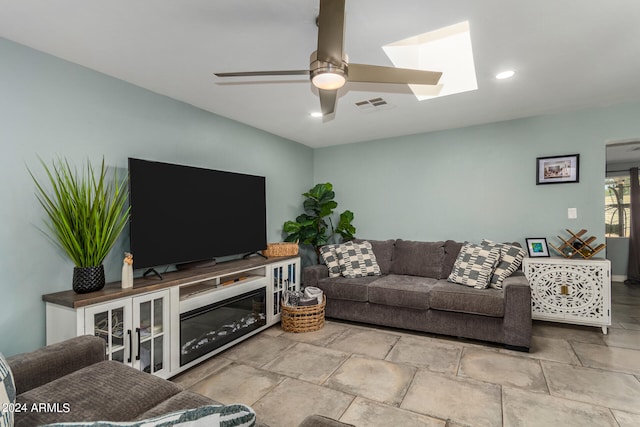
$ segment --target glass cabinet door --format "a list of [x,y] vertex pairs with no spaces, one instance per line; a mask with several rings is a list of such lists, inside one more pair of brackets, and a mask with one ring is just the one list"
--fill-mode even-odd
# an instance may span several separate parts
[[295,291],[300,289],[299,281],[300,277],[300,265],[298,261],[294,261],[286,264],[287,272],[287,278],[286,283],[288,291]]
[[169,329],[168,325],[169,313],[169,290],[133,298],[133,322],[135,347],[134,362],[133,366],[142,371],[154,374],[160,374],[169,370]]
[[85,314],[85,332],[103,338],[106,344],[106,353],[107,359],[129,364],[132,362],[132,346],[130,300],[120,300],[87,308]]
[[273,268],[273,309],[272,314],[275,316],[279,315],[281,311],[281,302],[283,294],[285,288],[284,284],[285,278],[284,279],[285,270],[283,265],[278,265]]
[[271,314],[276,321],[278,319],[281,312],[281,302],[284,292],[288,290],[293,291],[300,290],[300,262],[298,258],[290,261],[285,262],[272,266],[272,291],[271,296],[273,308]]

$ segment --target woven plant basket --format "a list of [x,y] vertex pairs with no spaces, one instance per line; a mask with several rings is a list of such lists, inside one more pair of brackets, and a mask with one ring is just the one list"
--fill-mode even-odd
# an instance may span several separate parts
[[271,257],[292,256],[298,254],[298,242],[280,242],[276,243],[267,243],[267,249],[263,250],[262,254],[267,257]]
[[312,306],[301,306],[295,307],[282,305],[281,320],[282,329],[286,332],[300,333],[316,331],[322,329],[324,325],[325,314],[326,296],[323,295],[323,303]]

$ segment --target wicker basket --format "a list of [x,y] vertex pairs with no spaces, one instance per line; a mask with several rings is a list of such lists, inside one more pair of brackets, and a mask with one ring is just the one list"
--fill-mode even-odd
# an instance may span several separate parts
[[325,314],[326,296],[323,295],[323,303],[311,306],[301,306],[295,307],[282,305],[281,320],[282,329],[286,332],[300,333],[316,331],[322,329],[324,325]]
[[277,243],[267,243],[267,249],[263,250],[262,254],[267,257],[271,257],[292,256],[298,254],[298,242],[281,242]]

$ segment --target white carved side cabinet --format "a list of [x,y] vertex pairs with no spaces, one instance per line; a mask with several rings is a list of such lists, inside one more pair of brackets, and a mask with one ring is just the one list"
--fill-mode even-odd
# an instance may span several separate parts
[[523,271],[530,283],[532,294],[532,318],[534,319],[601,327],[604,334],[608,333],[606,328],[611,325],[611,294],[610,261],[605,259],[593,259],[585,260],[556,257],[547,258],[525,258],[523,262]]

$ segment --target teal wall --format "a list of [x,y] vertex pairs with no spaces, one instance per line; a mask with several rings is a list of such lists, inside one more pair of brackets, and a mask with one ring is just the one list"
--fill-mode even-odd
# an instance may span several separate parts
[[629,238],[624,238],[614,237],[606,239],[607,248],[607,258],[611,260],[611,265],[613,280],[622,281],[626,280],[627,276],[628,259],[629,251]]
[[[519,241],[524,245],[526,237],[546,237],[548,242],[556,244],[566,228],[574,230],[585,228],[604,244],[604,209],[603,190],[605,171],[605,141],[640,137],[640,104],[622,104],[616,106],[586,110],[570,113],[529,118],[445,131],[317,149],[314,154],[314,182],[333,182],[340,209],[352,209],[358,237],[376,239],[399,238],[421,240],[441,240],[448,239],[478,241],[484,238],[499,241]],[[580,183],[535,185],[536,157],[571,154],[580,153]],[[568,207],[578,208],[578,220],[567,220]]]
[[[628,104],[438,132],[312,150],[293,141],[289,141],[16,44],[0,38],[0,282],[0,351],[9,355],[43,346],[46,326],[41,294],[71,289],[72,265],[37,231],[43,219],[26,166],[30,166],[41,176],[36,156],[48,159],[62,155],[79,164],[87,158],[97,161],[104,155],[109,165],[125,170],[127,157],[138,157],[267,176],[268,241],[281,241],[281,224],[299,214],[302,194],[315,183],[329,181],[335,185],[339,210],[352,209],[360,238],[451,239],[477,241],[483,239],[524,241],[524,237],[546,237],[553,243],[564,228],[585,228],[604,242],[603,182],[605,167],[605,141],[640,137],[640,104]],[[535,157],[580,153],[581,159],[580,184],[535,186]],[[105,264],[109,281],[119,280],[122,251],[127,248],[124,236]],[[578,207],[578,220],[567,220],[567,207]]]
[[[25,166],[43,176],[36,156],[48,160],[62,155],[78,165],[87,158],[97,162],[104,156],[108,165],[125,170],[129,156],[267,176],[268,241],[280,241],[283,222],[298,215],[302,193],[312,186],[312,149],[302,145],[218,116],[0,38],[0,327],[0,352],[9,355],[37,348],[45,344],[45,312],[41,294],[71,289],[72,264],[36,229],[43,225],[43,213],[34,195],[34,186]],[[105,263],[108,281],[119,280],[122,255],[127,246],[128,237],[124,236]]]

